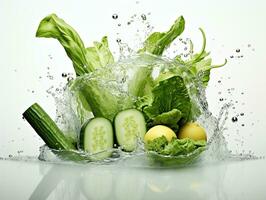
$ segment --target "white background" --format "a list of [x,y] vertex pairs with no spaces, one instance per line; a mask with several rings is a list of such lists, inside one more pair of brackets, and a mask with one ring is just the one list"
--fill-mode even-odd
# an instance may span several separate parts
[[[131,15],[152,12],[148,19],[157,31],[166,31],[179,15],[183,15],[186,20],[186,30],[184,35],[192,38],[195,42],[196,49],[200,49],[201,39],[198,27],[203,27],[207,35],[207,48],[211,51],[215,63],[220,63],[231,55],[244,55],[243,59],[230,59],[226,67],[213,71],[207,92],[211,111],[217,115],[222,104],[219,100],[218,92],[222,91],[222,98],[229,98],[226,92],[227,88],[235,88],[231,98],[238,102],[230,114],[230,118],[239,112],[244,112],[245,116],[239,118],[238,123],[233,123],[229,120],[227,124],[228,128],[227,134],[230,148],[250,150],[261,156],[266,153],[265,143],[266,139],[265,128],[266,95],[265,91],[266,81],[265,76],[266,72],[265,39],[266,31],[265,22],[266,16],[265,9],[266,5],[263,0],[251,1],[230,0],[216,1],[189,1],[167,0],[161,1],[143,0],[138,3],[134,0],[108,1],[99,0],[95,1],[22,1],[0,0],[0,9],[1,28],[0,37],[0,83],[1,87],[0,110],[1,115],[0,122],[0,156],[5,157],[10,154],[17,155],[17,150],[23,150],[23,155],[38,155],[38,148],[42,142],[28,124],[22,120],[21,113],[34,102],[38,102],[54,117],[54,103],[52,98],[46,98],[46,91],[51,85],[66,81],[61,76],[61,72],[73,72],[72,66],[63,49],[56,40],[35,38],[35,32],[41,19],[51,13],[55,13],[77,30],[87,47],[95,40],[99,40],[104,34],[109,36],[111,49],[117,50],[115,42],[118,22],[112,19],[112,14],[117,13],[122,24],[123,35],[119,36],[129,43],[134,43],[130,28],[125,24]],[[47,67],[51,67],[50,71],[55,80],[50,82],[46,77]],[[241,147],[236,139],[240,139],[244,143]],[[234,51],[238,48],[242,51],[239,54]],[[235,133],[239,128],[239,136]],[[218,84],[219,79],[222,83]],[[245,126],[241,126],[242,122]]]

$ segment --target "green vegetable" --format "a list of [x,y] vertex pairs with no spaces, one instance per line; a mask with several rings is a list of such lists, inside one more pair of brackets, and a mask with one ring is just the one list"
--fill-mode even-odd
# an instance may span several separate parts
[[111,152],[105,151],[112,149],[114,142],[114,136],[113,129],[112,125],[110,121],[104,118],[95,118],[88,120],[82,127],[80,133],[80,146],[83,150],[92,154],[96,154],[97,155],[93,155],[93,159],[96,160],[100,160],[106,158],[110,156]]
[[[97,68],[106,66],[110,64],[114,63],[113,55],[109,49],[107,37],[106,36],[102,38],[101,42],[94,42],[94,46],[92,47],[85,48],[83,42],[77,32],[69,25],[61,19],[54,14],[46,16],[40,23],[36,35],[37,37],[54,38],[58,40],[64,48],[68,56],[72,61],[77,76],[83,75],[93,71]],[[87,94],[80,91],[71,91],[75,93],[75,97],[77,104],[77,111],[81,124],[85,122],[88,118],[91,108],[90,102],[87,101]],[[73,88],[72,84],[69,84],[70,89]]]
[[140,54],[142,52],[147,52],[156,55],[162,55],[163,52],[171,43],[173,41],[184,31],[185,25],[185,21],[183,17],[184,16],[180,16],[174,23],[170,29],[166,32],[155,32],[153,33],[146,39],[145,44],[143,49],[139,50]]
[[26,119],[36,132],[43,140],[47,145],[50,148],[56,150],[68,150],[66,151],[74,150],[76,149],[72,143],[67,139],[55,123],[43,109],[36,103],[35,103],[26,110],[23,114],[24,118]]
[[164,125],[168,126],[176,132],[177,132],[179,128],[178,123],[182,116],[182,112],[180,110],[176,109],[172,109],[171,111],[165,112],[156,116],[155,117],[151,119],[151,121],[148,125],[148,127],[151,127],[157,125]]
[[154,87],[152,91],[152,96],[147,96],[140,99],[137,103],[138,108],[143,111],[149,125],[154,125],[162,123],[176,130],[178,129],[178,122],[182,124],[186,122],[189,118],[191,106],[190,99],[188,92],[183,80],[181,76],[174,76],[159,82],[159,84]]
[[[176,56],[175,60],[176,59],[179,63],[180,62],[186,66],[186,69],[190,71],[191,78],[196,77],[197,77],[200,79],[204,86],[207,86],[208,82],[210,78],[210,73],[211,69],[218,68],[224,66],[227,62],[226,58],[225,61],[223,64],[219,65],[212,65],[212,60],[211,58],[207,58],[210,54],[210,52],[206,52],[205,50],[206,46],[206,36],[202,28],[199,29],[202,34],[203,38],[203,44],[200,52],[195,54],[192,54],[189,60],[185,61],[184,61],[179,57],[181,56]],[[193,52],[193,45],[192,41],[190,41],[191,49],[190,47],[190,52]]]
[[128,109],[120,112],[116,115],[114,122],[116,138],[118,143],[122,148],[123,150],[128,151],[133,151],[137,146],[137,142],[138,138],[143,139],[146,132],[146,125],[145,120],[143,114],[139,111],[135,109]]
[[148,94],[150,93],[153,86],[153,81],[151,76],[152,70],[152,68],[148,67],[142,67],[137,70],[129,84],[128,89],[128,90],[133,96],[140,97],[145,96],[143,95]]
[[92,66],[89,63],[86,57],[86,49],[80,37],[76,31],[69,25],[59,18],[54,14],[51,14],[44,18],[40,23],[35,36],[39,37],[54,38],[58,40],[65,49],[66,52],[69,58],[72,60],[74,69],[75,69],[77,75],[82,75],[89,72],[93,70]]
[[[77,91],[81,93],[89,104],[94,117],[103,117],[108,119],[112,122],[115,116],[119,111],[133,107],[133,100],[129,98],[124,98],[124,99],[112,93],[109,89],[105,87],[101,84],[100,80],[92,79],[86,79],[86,77],[82,77],[76,79],[72,89],[74,92]],[[123,103],[121,103],[121,100],[123,100]]]
[[202,140],[203,141],[195,141],[191,139],[187,138],[183,139],[172,139],[169,143],[167,140],[163,135],[162,137],[158,138],[155,139],[146,143],[145,147],[147,151],[152,151],[162,155],[172,156],[187,155],[192,153],[199,148],[203,150],[204,150],[206,145],[206,141]]
[[114,59],[112,54],[109,48],[107,36],[104,36],[100,42],[95,41],[93,44],[95,45],[92,47],[88,47],[86,50],[86,56],[88,61],[93,68],[93,70],[99,67],[104,67],[110,64],[112,64],[114,63]]

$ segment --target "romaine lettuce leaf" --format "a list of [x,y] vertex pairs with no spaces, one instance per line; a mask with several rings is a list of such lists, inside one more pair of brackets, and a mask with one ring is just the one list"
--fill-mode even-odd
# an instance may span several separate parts
[[[40,23],[36,33],[36,37],[54,38],[58,40],[64,48],[68,56],[72,61],[77,76],[84,75],[93,71],[99,67],[105,67],[106,65],[114,63],[114,59],[108,45],[108,40],[106,36],[102,38],[101,42],[94,42],[94,47],[85,48],[84,44],[77,32],[69,25],[63,20],[58,17],[54,13],[44,18]],[[88,102],[88,96],[91,96],[86,92],[90,91],[93,92],[91,95],[95,94],[97,88],[92,89],[90,86],[86,91],[72,91],[75,95],[75,100],[77,104],[77,108],[76,108],[81,124],[89,118],[91,110],[95,111],[99,108],[92,108],[96,105],[92,102]],[[71,91],[73,87],[73,82],[68,84]],[[102,96],[107,96],[114,101],[110,94],[105,94]],[[109,116],[110,118],[109,114],[105,113]],[[109,110],[112,111],[112,109]]]
[[113,55],[109,49],[108,45],[108,41],[106,36],[103,37],[101,42],[94,42],[94,46],[92,47],[85,48],[84,44],[77,32],[69,25],[63,20],[54,14],[50,14],[41,21],[38,28],[36,33],[36,37],[54,38],[58,40],[64,48],[68,56],[72,61],[77,76],[83,75],[90,72],[94,71],[97,67],[105,67],[106,65],[114,63]]
[[86,50],[82,40],[81,39],[77,32],[69,25],[63,20],[58,17],[54,14],[50,14],[42,20],[41,21],[38,28],[36,33],[36,37],[54,38],[58,40],[64,48],[68,56],[72,61],[73,62],[73,66],[77,75],[82,75],[91,71],[92,71],[92,69],[86,57]]
[[112,64],[114,63],[114,59],[112,54],[109,48],[107,36],[104,36],[100,42],[95,41],[93,47],[88,47],[86,50],[86,57],[91,66],[95,69],[99,67],[104,67],[108,65],[108,64]]
[[163,52],[171,43],[173,41],[184,31],[185,25],[185,21],[183,17],[184,16],[180,16],[174,23],[171,27],[167,32],[155,32],[150,35],[146,40],[144,44],[144,46],[140,51],[139,49],[139,53],[147,52],[156,55],[162,55]]
[[[163,122],[171,128],[178,129],[177,122],[184,123],[189,119],[190,112],[191,108],[190,98],[188,94],[187,89],[185,85],[182,77],[178,76],[173,76],[169,78],[161,81],[152,89],[152,95],[145,96],[139,99],[136,104],[139,109],[143,111],[149,125],[159,124],[157,122]],[[176,116],[176,120],[172,119]]]

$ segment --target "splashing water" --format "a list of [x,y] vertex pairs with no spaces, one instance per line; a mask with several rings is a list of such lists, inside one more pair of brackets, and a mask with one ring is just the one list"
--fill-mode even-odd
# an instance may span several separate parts
[[[189,71],[179,63],[170,59],[146,54],[134,55],[121,56],[119,61],[112,65],[106,67],[100,68],[89,74],[76,79],[78,83],[76,87],[70,90],[69,87],[64,87],[64,90],[60,93],[61,97],[56,97],[57,113],[57,122],[66,135],[74,140],[77,140],[82,122],[79,122],[77,110],[78,103],[74,94],[89,84],[96,84],[101,88],[106,89],[119,100],[120,110],[133,106],[124,104],[128,98],[132,99],[136,102],[137,98],[129,94],[129,85],[139,71],[147,69],[151,70],[152,78],[156,79],[160,73],[175,70],[181,71],[189,93],[191,98],[191,102],[199,107],[201,114],[197,119],[200,124],[204,126],[208,136],[207,148],[201,155],[199,161],[203,163],[229,159],[236,159],[240,160],[255,159],[258,157],[247,154],[233,154],[228,150],[226,140],[223,134],[225,128],[225,124],[228,118],[229,111],[232,104],[225,104],[223,105],[217,118],[209,111],[205,93],[205,89],[202,85],[199,78],[191,79]],[[147,167],[151,167],[151,163],[150,154],[146,152],[142,141],[138,138],[137,147],[132,153],[122,151],[122,147],[106,150],[112,155],[105,160],[94,162],[95,164],[122,163],[125,165]],[[68,163],[72,161],[62,161],[60,155],[61,154],[74,156],[73,154],[83,157],[89,158],[95,156],[82,151],[67,152],[51,150],[46,145],[40,148],[39,159],[52,162],[64,162]],[[165,160],[172,165],[181,163],[171,162],[190,156],[194,159],[194,155],[170,156],[164,156],[157,154],[157,158]],[[90,159],[83,159],[79,162],[84,163],[92,162]],[[153,161],[152,166],[156,167],[161,166],[161,163],[154,163]],[[93,117],[92,113],[87,113],[87,118]]]
[[[138,98],[131,95],[129,86],[132,81],[141,73],[146,70],[150,70],[154,80],[162,73],[174,71],[182,76],[186,85],[192,104],[196,106],[200,111],[201,115],[197,117],[197,121],[204,127],[207,133],[208,140],[206,149],[197,160],[199,164],[228,159],[243,160],[259,158],[251,154],[232,154],[228,147],[224,132],[230,109],[234,105],[231,103],[225,103],[221,108],[218,117],[213,116],[209,109],[205,93],[205,88],[200,80],[201,73],[198,77],[191,78],[191,72],[183,65],[169,58],[171,53],[169,52],[176,43],[169,47],[164,55],[166,57],[160,57],[148,54],[144,54],[138,55],[134,49],[139,49],[147,35],[149,35],[153,28],[148,20],[150,13],[147,14],[133,15],[127,23],[127,27],[137,23],[137,19],[141,20],[140,22],[144,28],[141,32],[145,32],[142,37],[137,30],[135,45],[132,49],[123,38],[117,37],[116,39],[119,49],[119,60],[114,64],[104,67],[98,69],[93,72],[75,79],[66,73],[62,73],[62,77],[67,79],[68,83],[60,88],[51,87],[47,92],[55,98],[56,108],[56,123],[68,138],[74,141],[79,141],[79,132],[84,121],[93,117],[91,112],[82,113],[84,119],[79,119],[79,99],[75,97],[79,91],[92,84],[100,88],[108,90],[114,96],[118,99],[119,110],[123,110],[128,108],[132,108],[132,104],[126,104],[128,98],[135,102]],[[91,155],[81,150],[68,152],[49,149],[46,145],[40,147],[40,151],[39,160],[51,162],[70,163],[74,164],[73,159],[81,163],[103,164],[118,163],[131,166],[148,167],[155,167],[162,166],[162,162],[151,162],[154,156],[158,159],[171,165],[168,166],[180,165],[180,162],[176,162],[188,157],[193,159],[198,157],[197,153],[188,155],[174,156],[164,156],[154,153],[149,153],[145,152],[144,144],[139,137],[137,140],[137,148],[131,153],[123,151],[121,147],[111,149]],[[183,49],[179,55],[184,59],[189,56],[192,56],[193,51],[188,48],[191,41],[189,38],[184,39],[179,38],[178,42],[183,45]],[[91,162],[91,158],[96,156],[102,153],[111,153],[110,157],[104,160]],[[117,22],[119,29],[121,26],[120,17],[116,14],[112,14],[112,18]],[[76,83],[74,88],[68,87],[72,83]],[[48,79],[53,80],[53,76],[48,74]],[[240,53],[240,49],[236,49],[236,53]],[[236,116],[233,121],[238,121]],[[176,50],[172,53],[176,56]],[[26,160],[33,160],[27,157]],[[223,97],[219,100],[223,102]],[[181,163],[182,164],[192,164],[190,163]],[[52,59],[50,54],[48,58]],[[17,159],[13,156],[12,159]]]

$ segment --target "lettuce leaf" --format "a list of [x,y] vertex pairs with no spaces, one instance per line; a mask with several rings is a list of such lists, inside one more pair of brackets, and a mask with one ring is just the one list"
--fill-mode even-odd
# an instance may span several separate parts
[[152,89],[152,95],[145,96],[139,99],[136,104],[139,109],[143,112],[147,120],[149,126],[151,126],[156,124],[163,123],[168,126],[176,130],[178,127],[178,122],[182,124],[186,122],[189,118],[191,106],[190,99],[187,89],[185,85],[182,77],[178,76],[173,76],[161,81]]
[[63,20],[58,17],[54,14],[51,14],[46,17],[42,19],[40,23],[36,33],[36,37],[54,38],[58,40],[64,48],[69,58],[72,60],[75,71],[78,76],[89,72],[92,71],[92,68],[88,61],[86,57],[86,49],[83,42],[77,32],[69,25]]
[[[41,20],[36,33],[36,37],[54,38],[58,40],[64,48],[69,58],[72,60],[73,66],[77,76],[81,76],[91,72],[100,67],[104,67],[115,62],[112,54],[109,49],[108,40],[106,36],[102,38],[101,42],[93,42],[94,46],[86,48],[83,42],[77,32],[69,25],[55,14],[51,14]],[[89,118],[91,110],[96,112],[97,108],[93,108],[94,104],[88,101],[88,96],[87,92],[92,88],[90,87],[85,91],[73,91],[73,82],[68,84],[70,90],[74,93],[74,97],[77,104],[76,110],[80,120],[81,124]],[[94,95],[97,89],[99,94],[102,90],[98,88],[94,88],[93,93]],[[107,90],[105,95],[111,98],[111,94],[107,94]]]
[[167,32],[155,32],[150,35],[146,40],[144,44],[144,46],[140,51],[139,49],[139,53],[147,52],[156,55],[162,55],[163,52],[171,43],[173,41],[184,31],[185,25],[185,21],[183,17],[184,16],[180,16],[174,23],[171,27]]
[[152,121],[148,123],[148,127],[151,127],[157,125],[165,125],[171,128],[176,132],[178,131],[179,127],[178,123],[182,116],[182,112],[180,110],[176,109],[172,109],[171,111],[165,112],[161,114],[160,114],[150,120]]
[[86,57],[91,66],[95,69],[99,67],[104,67],[110,64],[112,64],[114,63],[114,59],[112,54],[109,48],[107,36],[104,36],[100,42],[95,41],[93,44],[95,45],[92,47],[88,47],[86,50]]
[[197,141],[187,138],[181,139],[172,139],[169,143],[167,140],[164,135],[151,141],[148,141],[145,145],[146,150],[148,151],[152,151],[162,155],[172,156],[187,155],[192,153],[199,148],[203,148],[204,149],[206,145],[206,141],[203,140]]
[[69,25],[55,14],[51,14],[46,17],[42,19],[40,23],[36,33],[36,37],[54,38],[58,40],[64,48],[69,58],[71,59],[77,76],[80,76],[93,71],[99,67],[105,67],[106,65],[114,63],[114,59],[108,45],[108,40],[106,36],[102,38],[101,42],[94,42],[94,46],[92,47],[85,48],[84,44],[77,32]]

